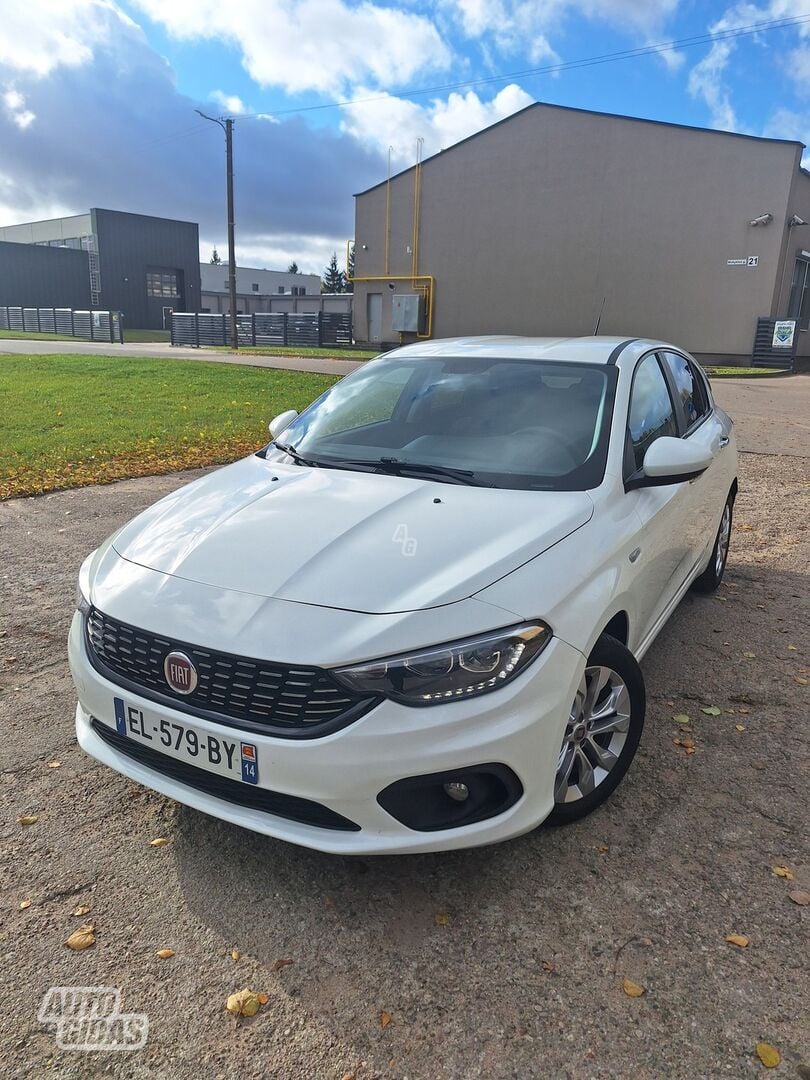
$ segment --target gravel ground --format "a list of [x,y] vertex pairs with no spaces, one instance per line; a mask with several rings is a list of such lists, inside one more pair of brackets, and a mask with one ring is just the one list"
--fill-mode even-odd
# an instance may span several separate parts
[[[810,888],[807,818],[808,578],[808,458],[745,455],[727,580],[717,599],[688,595],[642,664],[649,689],[647,724],[635,765],[606,807],[572,828],[538,832],[495,848],[434,856],[352,859],[320,855],[239,830],[148,792],[85,757],[73,742],[73,695],[64,653],[75,575],[82,556],[123,521],[194,474],[144,479],[0,504],[0,700],[4,736],[0,749],[2,943],[0,1049],[4,1077],[273,1078],[280,1080],[529,1078],[741,1078],[765,1072],[753,1052],[759,1039],[776,1045],[783,1057],[776,1075],[810,1078],[808,908],[790,901],[789,890]],[[150,1040],[140,1052],[103,1055],[62,1052],[35,1013],[51,985],[117,985],[124,1010],[149,1015]],[[246,985],[269,996],[259,1016],[238,1023],[223,1010],[227,995]],[[97,944],[82,953],[64,948],[66,936],[89,919],[96,925]],[[690,715],[694,754],[674,744],[677,713]],[[624,977],[646,988],[638,999],[622,992]],[[724,941],[731,932],[751,939],[744,950]],[[789,866],[793,881],[773,875],[780,863]],[[19,815],[39,815],[35,825],[18,825]],[[170,960],[155,957],[164,946],[176,950]],[[80,903],[92,909],[84,918],[71,914]]]

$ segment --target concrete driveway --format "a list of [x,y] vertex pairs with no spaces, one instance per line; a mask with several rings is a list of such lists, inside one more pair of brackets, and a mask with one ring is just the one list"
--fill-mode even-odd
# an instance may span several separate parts
[[[754,1077],[764,1072],[754,1052],[760,1039],[779,1047],[784,1077],[810,1077],[807,950],[809,907],[800,907],[788,894],[810,888],[807,818],[809,529],[807,457],[744,455],[732,553],[725,585],[716,599],[688,595],[643,663],[648,691],[648,718],[637,760],[606,807],[572,828],[538,832],[497,848],[409,858],[349,859],[318,855],[242,831],[154,795],[87,759],[75,745],[72,728],[73,694],[64,657],[76,572],[83,555],[121,523],[193,474],[151,478],[0,504],[0,662],[3,946],[0,1054],[8,1077],[246,1078],[463,1080]],[[134,1053],[88,1054],[61,1050],[35,1014],[49,986],[120,987],[124,1011],[148,1014],[150,1029],[146,1048]],[[269,995],[258,1017],[237,1023],[223,1008],[227,995],[245,986]],[[73,953],[62,942],[88,920],[96,925],[96,945]],[[689,714],[693,755],[672,741],[685,735],[671,717]],[[629,998],[621,988],[625,976],[646,989],[643,997]],[[726,942],[729,933],[748,937],[747,949]],[[773,874],[785,865],[793,880]]]

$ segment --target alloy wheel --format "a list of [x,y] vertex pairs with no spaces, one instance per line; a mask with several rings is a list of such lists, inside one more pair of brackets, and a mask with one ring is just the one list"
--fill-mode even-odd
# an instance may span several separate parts
[[600,666],[586,667],[571,710],[561,750],[555,779],[555,802],[567,803],[582,799],[591,794],[608,776],[619,760],[630,729],[631,707],[629,691],[622,677],[612,668]]
[[731,507],[727,502],[724,509],[717,541],[715,569],[715,576],[719,579],[722,575],[728,554],[730,542],[731,522]]

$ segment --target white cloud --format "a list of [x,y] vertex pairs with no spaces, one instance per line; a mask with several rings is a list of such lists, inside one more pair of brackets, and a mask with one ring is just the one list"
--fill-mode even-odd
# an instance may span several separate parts
[[724,78],[729,59],[734,49],[734,43],[727,41],[716,41],[711,46],[706,56],[693,67],[689,75],[688,88],[692,96],[703,100],[708,107],[712,126],[724,130],[735,130],[737,126],[737,119]]
[[242,0],[236,5],[216,0],[132,0],[150,18],[164,26],[173,37],[186,40],[211,39],[235,44],[241,50],[243,66],[260,86],[280,86],[290,93],[312,90],[328,93],[342,92],[349,83],[365,82],[377,86],[392,86],[405,83],[420,71],[448,67],[451,55],[434,24],[422,14],[377,5],[369,0],[350,5],[343,0],[298,0],[293,5],[285,0]]
[[[516,84],[509,84],[488,101],[484,101],[472,90],[463,93],[451,93],[447,99],[436,99],[424,105],[390,95],[376,101],[345,107],[341,128],[369,146],[385,152],[392,146],[392,160],[397,167],[410,164],[414,161],[416,138],[424,138],[424,157],[437,152],[531,104],[534,99]],[[355,96],[362,97],[366,92],[361,90]]]
[[[330,237],[284,234],[252,237],[249,242],[237,242],[237,265],[283,270],[293,261],[297,262],[301,272],[322,274],[334,251],[337,255],[339,265],[345,265],[346,235]],[[217,242],[201,239],[202,257],[207,258],[215,245],[223,260],[227,258],[227,240],[222,236]]]
[[218,88],[209,95],[210,99],[218,104],[224,109],[227,114],[234,115],[240,115],[248,112],[248,109],[242,100],[236,95],[229,95]]
[[112,0],[17,0],[4,5],[0,25],[0,64],[14,71],[32,73],[39,76],[46,76],[59,66],[79,66],[90,61],[97,46],[111,41],[122,25],[132,29],[135,24]]
[[17,127],[24,131],[36,118],[35,113],[26,107],[26,97],[12,86],[2,94],[2,101],[8,116]]

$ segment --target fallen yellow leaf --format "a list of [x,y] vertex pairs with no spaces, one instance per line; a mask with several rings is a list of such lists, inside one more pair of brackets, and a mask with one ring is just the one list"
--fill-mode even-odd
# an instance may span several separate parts
[[802,890],[791,890],[787,895],[793,902],[801,906],[806,906],[810,904],[810,892]]
[[38,820],[38,815],[25,815],[17,818],[17,820],[20,825],[27,826],[35,824]]
[[679,724],[685,725],[690,723],[690,719],[689,715],[681,713],[673,716],[673,721]]
[[382,1011],[380,1014],[380,1027],[385,1028],[390,1024],[392,1019],[392,1015],[386,1011]]
[[248,1017],[256,1015],[261,1006],[258,995],[249,989],[245,988],[229,996],[226,1002],[226,1009],[230,1012],[238,1017],[244,1016]]
[[239,961],[241,954],[239,950],[235,948],[231,950],[230,955],[233,961]]
[[709,706],[707,707],[701,707],[701,710],[704,714],[712,716],[717,716],[721,714],[721,710],[716,706]]
[[737,529],[740,531],[753,531],[753,525],[745,523],[737,525]]
[[640,997],[646,992],[645,988],[625,977],[623,981],[623,989],[625,994],[630,997]]
[[164,949],[157,950],[156,954],[158,958],[165,959],[170,958],[175,955],[175,951],[170,948],[162,948]]
[[808,684],[808,679],[804,677],[800,676],[795,676],[795,682],[799,685],[803,686]]
[[55,760],[47,762],[47,767],[50,769],[56,769],[61,767],[61,762]]
[[163,837],[159,837],[150,841],[150,846],[159,847],[165,846],[170,843],[170,839]]
[[445,926],[449,925],[450,921],[450,916],[445,913],[437,913],[434,917],[434,921],[437,926]]
[[786,648],[790,651],[797,651],[797,647],[795,645],[789,644]]
[[763,1065],[767,1068],[775,1068],[780,1064],[781,1056],[777,1048],[765,1042],[758,1042],[756,1046],[756,1053]]
[[750,709],[746,707],[743,707],[738,709],[738,713],[742,715],[747,715],[750,713]]
[[755,658],[755,654],[753,652],[747,651],[742,654],[745,658]]
[[772,866],[772,872],[775,876],[789,880],[793,880],[794,876],[791,870],[786,865],[782,864],[778,865]]
[[24,910],[30,907],[32,903],[31,899],[23,899],[19,904],[19,909]]
[[79,905],[73,910],[72,914],[75,916],[83,916],[87,914],[91,910],[89,905]]
[[747,948],[749,944],[749,939],[747,936],[738,934],[730,934],[725,937],[726,942],[733,944],[741,948]]
[[261,993],[257,995],[260,1004],[263,1005],[267,1004],[269,1001],[269,995],[266,993]]
[[596,846],[597,852],[602,853],[606,853],[609,849],[609,845],[604,843]]
[[94,926],[91,924],[85,924],[72,933],[66,940],[64,944],[74,951],[81,951],[90,947],[95,943]]
[[735,726],[735,730],[739,732],[744,732],[746,729],[745,725],[741,724],[736,724]]

